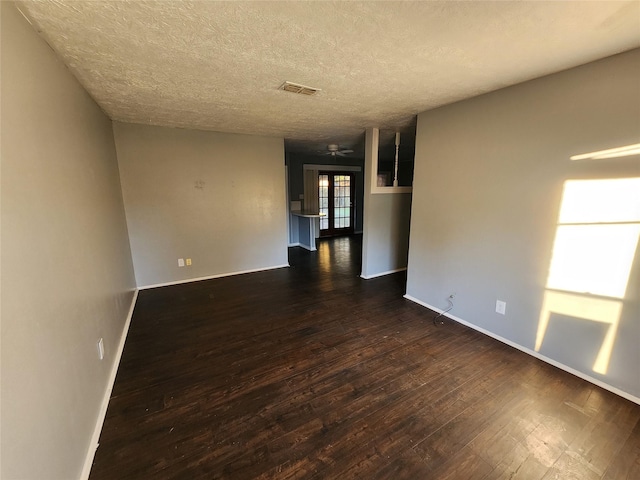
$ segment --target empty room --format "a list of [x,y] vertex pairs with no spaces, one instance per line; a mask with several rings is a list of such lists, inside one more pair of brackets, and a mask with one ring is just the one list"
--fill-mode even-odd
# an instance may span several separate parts
[[95,1],[0,1],[0,336],[0,476],[3,480],[270,479],[630,480],[640,478],[640,1]]

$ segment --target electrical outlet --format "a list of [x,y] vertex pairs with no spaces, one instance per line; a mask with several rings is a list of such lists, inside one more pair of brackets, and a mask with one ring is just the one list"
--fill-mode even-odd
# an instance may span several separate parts
[[104,347],[103,338],[100,338],[97,344],[98,354],[100,360],[103,360],[104,358]]
[[185,266],[185,262],[183,258],[179,258],[178,261],[178,265],[179,267],[183,267]]
[[505,315],[506,313],[506,302],[498,300],[496,302],[496,312],[500,314]]
[[186,260],[186,264],[187,266],[191,266],[192,264],[192,260],[191,258],[187,258]]

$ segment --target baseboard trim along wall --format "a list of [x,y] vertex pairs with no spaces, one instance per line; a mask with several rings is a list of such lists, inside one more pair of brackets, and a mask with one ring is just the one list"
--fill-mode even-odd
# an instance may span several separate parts
[[270,270],[282,268],[287,268],[291,266],[288,263],[279,265],[254,269],[217,274],[209,276],[199,277],[176,281],[162,283],[143,286],[138,287],[138,290],[143,290],[160,287],[182,284],[225,277],[244,274]]
[[407,266],[402,268],[396,269],[378,273],[371,275],[367,275],[361,274],[360,277],[364,279],[371,279],[391,274],[396,273],[407,270]]
[[133,296],[130,307],[121,336],[113,361],[105,392],[89,447],[87,453],[81,475],[81,480],[88,480],[92,465],[99,443],[99,439],[106,415],[117,372],[121,359],[126,339],[130,326],[139,291],[140,290],[136,289]]
[[630,401],[640,405],[640,398],[623,391],[600,380],[572,368],[532,350],[475,325],[451,314],[445,313],[440,309],[407,294],[403,297],[435,312],[442,313],[448,318],[475,330],[543,361],[613,393]]
[[302,245],[298,242],[294,243],[290,243],[289,242],[288,247],[295,247],[300,246]]

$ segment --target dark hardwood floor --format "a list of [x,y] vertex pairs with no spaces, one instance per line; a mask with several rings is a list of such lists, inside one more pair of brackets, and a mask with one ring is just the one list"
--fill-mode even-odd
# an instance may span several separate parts
[[436,326],[432,323],[433,313],[403,298],[405,277],[401,273],[367,281],[360,279],[360,240],[355,237],[319,240],[317,253],[291,248],[289,268],[142,291],[139,296],[91,474],[91,480],[140,479],[486,479],[640,479],[640,406],[632,403],[452,321]]

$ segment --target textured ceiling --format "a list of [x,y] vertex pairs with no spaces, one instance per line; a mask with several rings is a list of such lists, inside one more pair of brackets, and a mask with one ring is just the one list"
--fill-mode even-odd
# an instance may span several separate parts
[[[275,2],[77,1],[46,0],[35,2],[17,2],[20,9],[112,119],[127,122],[285,137],[290,151],[325,149],[328,142],[357,148],[365,127],[402,128],[413,123],[418,112],[585,63],[640,46],[640,1],[570,2],[508,1],[492,2]],[[323,89],[318,95],[310,97],[277,90],[285,80]]]

